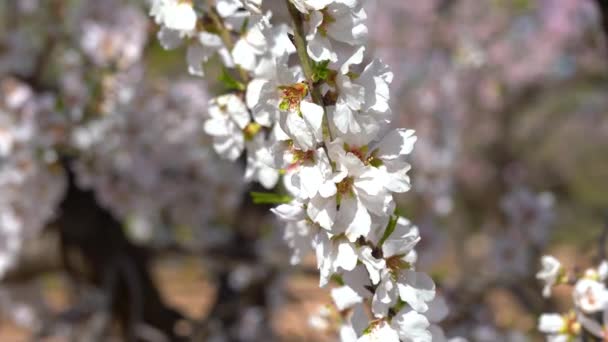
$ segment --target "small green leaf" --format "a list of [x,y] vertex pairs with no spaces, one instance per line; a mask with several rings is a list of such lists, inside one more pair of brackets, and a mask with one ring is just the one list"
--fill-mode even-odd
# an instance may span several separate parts
[[375,158],[371,158],[369,162],[370,165],[377,168],[383,165],[383,161],[381,159]]
[[244,84],[238,81],[228,72],[226,68],[223,68],[222,72],[219,77],[218,80],[229,90],[233,90],[244,91],[246,88]]
[[344,286],[345,284],[345,283],[341,275],[338,274],[334,274],[331,278],[331,280],[335,282],[336,284],[340,286]]
[[383,236],[379,243],[379,247],[381,247],[386,240],[391,236],[395,229],[397,224],[398,218],[398,216],[397,216],[392,215],[390,219]]
[[328,76],[329,78],[330,71],[328,67],[330,61],[328,60],[323,60],[325,61],[317,62],[313,62],[312,69],[313,67],[313,72],[312,79],[314,83],[318,82],[322,80],[327,80]]
[[253,192],[249,192],[254,204],[283,204],[291,202],[293,198],[287,195],[284,195],[273,193]]
[[244,35],[249,30],[247,30],[249,23],[249,18],[246,18],[241,26],[240,31],[241,35]]

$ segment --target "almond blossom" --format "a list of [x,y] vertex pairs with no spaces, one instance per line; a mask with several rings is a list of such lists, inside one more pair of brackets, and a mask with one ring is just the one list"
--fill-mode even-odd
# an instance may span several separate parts
[[608,290],[605,285],[606,275],[606,261],[602,261],[598,267],[587,269],[583,274],[577,275],[572,272],[566,271],[557,259],[545,255],[542,260],[543,268],[536,277],[545,283],[543,294],[551,295],[550,288],[558,282],[571,287],[573,308],[568,314],[544,313],[539,317],[538,330],[547,335],[547,341],[582,341],[585,335],[591,335],[603,340],[607,339],[608,323]]
[[551,291],[552,287],[556,284],[560,275],[562,268],[561,264],[558,260],[551,256],[547,255],[548,256],[543,256],[541,260],[543,269],[537,273],[536,277],[544,282],[543,296],[548,297],[551,295]]
[[[340,334],[343,341],[430,341],[432,336],[444,336],[439,327],[431,324],[431,307],[436,295],[435,284],[429,276],[417,270],[415,245],[421,240],[418,229],[406,219],[395,215],[394,194],[408,191],[410,186],[408,157],[417,139],[413,130],[390,129],[389,87],[394,76],[387,65],[375,58],[367,66],[360,66],[365,56],[366,14],[359,0],[285,0],[293,25],[274,24],[270,13],[261,14],[259,3],[225,0],[195,13],[197,21],[208,18],[214,25],[191,25],[186,3],[175,9],[169,0],[158,0],[151,12],[164,31],[167,49],[176,45],[171,39],[199,37],[188,50],[191,74],[202,75],[203,64],[215,52],[230,58],[223,58],[224,67],[233,71],[224,79],[231,90],[209,101],[209,117],[205,123],[205,132],[212,136],[216,152],[228,160],[235,160],[245,152],[247,156],[246,181],[256,180],[268,189],[274,187],[280,174],[291,202],[279,205],[271,211],[286,224],[283,236],[293,251],[291,263],[299,263],[310,250],[315,253],[320,274],[320,287],[336,280],[341,286],[331,290],[337,309],[346,316]],[[180,15],[186,20],[178,26],[172,19]],[[433,324],[446,314],[436,314]],[[348,46],[340,52],[334,46]],[[300,62],[294,64],[294,52]]]

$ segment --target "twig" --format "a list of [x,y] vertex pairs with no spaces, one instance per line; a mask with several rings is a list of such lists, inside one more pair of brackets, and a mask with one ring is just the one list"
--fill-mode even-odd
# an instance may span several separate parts
[[[211,7],[210,11],[208,11],[208,14],[215,27],[219,32],[220,37],[222,41],[228,50],[232,51],[234,47],[234,43],[229,30],[226,27],[222,19],[216,11],[215,7]],[[236,65],[236,68],[240,75],[242,83],[248,83],[250,79],[247,71],[240,67],[241,66]]]
[[606,246],[607,241],[608,243],[608,214],[607,212],[604,221],[604,225],[601,232],[598,242],[599,244],[598,249],[598,253],[599,261],[605,260],[607,255]]
[[286,0],[289,12],[294,24],[294,45],[296,46],[297,54],[299,59],[310,90],[313,101],[318,105],[323,106],[323,100],[319,89],[314,86],[313,77],[313,71],[312,64],[307,52],[307,44],[305,38],[303,21],[300,13],[294,5],[288,0]]
[[604,34],[605,40],[605,42],[608,48],[608,0],[595,0],[596,3],[600,12],[602,29]]

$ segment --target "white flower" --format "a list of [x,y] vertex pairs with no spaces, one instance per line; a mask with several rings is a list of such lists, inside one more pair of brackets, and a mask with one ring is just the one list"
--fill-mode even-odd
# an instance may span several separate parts
[[269,26],[268,17],[259,15],[255,15],[250,17],[249,16],[248,26],[245,31],[240,37],[236,43],[232,51],[232,56],[235,63],[248,71],[253,71],[257,65],[257,58],[266,52],[268,45],[266,38],[263,33],[263,26]]
[[414,145],[417,140],[413,130],[397,129],[389,132],[379,143],[376,149],[371,152],[371,156],[379,165],[377,166],[382,174],[382,179],[386,180],[384,185],[387,190],[398,193],[402,193],[407,191],[411,188],[410,179],[407,173],[412,167],[403,159],[412,152]]
[[391,320],[391,325],[398,333],[402,341],[407,342],[431,342],[432,335],[428,329],[430,324],[427,318],[415,311],[408,308],[404,308]]
[[331,296],[335,304],[339,311],[342,311],[362,302],[363,298],[355,291],[351,287],[347,286],[341,286],[331,290]]
[[547,341],[552,342],[557,342],[580,341],[579,336],[581,332],[581,327],[587,325],[591,321],[593,322],[589,324],[598,329],[594,329],[596,334],[600,329],[600,335],[602,329],[598,323],[588,319],[573,312],[567,315],[561,315],[553,313],[545,313],[540,316],[538,324],[538,330],[543,333],[547,334]]
[[218,35],[206,32],[201,32],[196,35],[196,41],[188,46],[187,54],[188,70],[190,74],[197,76],[204,76],[203,68],[203,64],[216,53],[218,53],[222,59],[223,63],[226,67],[230,67],[234,64],[220,37]]
[[544,333],[549,334],[557,334],[563,331],[566,326],[566,321],[562,315],[558,314],[542,314],[539,319],[538,330]]
[[312,199],[308,207],[308,213],[311,219],[322,227],[335,234],[344,233],[352,243],[361,236],[366,236],[371,230],[372,219],[371,214],[383,216],[392,213],[394,205],[391,194],[384,188],[377,169],[362,162],[355,154],[345,151],[341,141],[337,139],[328,145],[330,158],[335,164],[336,173],[333,177],[334,187],[320,193]]
[[280,107],[283,102],[285,110],[297,111],[302,100],[306,95],[308,91],[307,87],[302,83],[303,79],[300,70],[296,68],[290,69],[287,64],[288,54],[284,54],[279,57],[271,59],[272,63],[267,70],[249,83],[246,94],[247,104],[252,111],[255,120],[262,125],[268,127],[278,120],[281,111]]
[[329,4],[321,11],[314,11],[310,13],[309,28],[306,38],[308,42],[307,51],[309,55],[313,60],[318,61],[329,60],[336,63],[338,56],[333,47],[330,38],[353,46],[362,45],[367,38],[368,30],[364,23],[367,18],[365,11],[360,5],[358,1],[346,0],[336,0]]
[[397,284],[390,271],[384,270],[382,273],[380,282],[373,297],[372,304],[372,310],[373,314],[377,317],[387,317],[389,309],[397,304],[398,297],[397,288]]
[[368,328],[369,324],[369,319],[362,304],[354,306],[351,316],[347,317],[346,324],[343,325],[340,330],[340,340],[343,342],[357,342],[359,336],[363,335],[363,332]]
[[354,291],[362,298],[366,299],[370,299],[372,296],[371,288],[372,284],[370,280],[369,275],[364,266],[359,264],[351,271],[347,271],[341,272],[342,279],[345,285],[349,287]]
[[314,237],[314,246],[316,251],[318,266],[320,273],[320,287],[327,285],[332,275],[340,269],[347,271],[351,271],[355,269],[358,259],[355,246],[346,239],[339,237],[330,237],[326,232],[322,231]]
[[306,217],[304,206],[301,202],[295,201],[288,204],[284,204],[270,210],[284,221],[287,221],[284,234],[284,238],[292,251],[290,262],[292,265],[299,264],[305,255],[312,251],[312,239],[318,230]]
[[432,280],[428,275],[403,268],[408,266],[407,255],[404,257],[388,257],[389,262],[393,269],[386,269],[381,272],[381,279],[372,300],[372,311],[376,317],[386,317],[388,310],[397,303],[398,298],[408,303],[414,309],[419,312],[426,312],[429,307],[427,303],[432,301],[435,296],[435,286]]
[[435,285],[432,279],[424,273],[406,269],[394,271],[390,271],[386,270],[382,275],[380,283],[377,289],[372,302],[372,310],[377,317],[386,317],[388,309],[396,304],[398,298],[409,304],[411,308],[418,312],[426,312],[429,308],[428,303],[434,299],[435,295]]
[[372,111],[381,114],[390,113],[389,101],[390,95],[390,84],[392,83],[394,75],[389,66],[378,59],[374,59],[364,70],[357,79],[357,83],[362,85],[366,89],[365,96],[365,100],[363,104],[363,111]]
[[399,334],[395,330],[392,326],[383,320],[373,325],[369,332],[361,336],[356,342],[400,342]]
[[179,0],[154,0],[150,13],[155,19],[156,22],[172,30],[178,31],[185,34],[191,33],[196,28],[197,16],[193,8],[191,1]]
[[[281,65],[277,65],[276,60],[290,55],[296,51],[295,47],[291,41],[288,34],[291,29],[285,24],[273,26],[270,22],[271,13],[264,15],[255,15],[248,18],[248,28],[235,44],[232,54],[236,63],[246,70],[252,72],[255,78],[262,78],[271,79],[276,72],[277,67],[282,67],[286,69],[287,63],[286,59]],[[287,83],[287,84],[294,83],[296,81]]]
[[285,170],[285,185],[296,198],[307,199],[314,197],[319,191],[327,191],[332,189],[336,186],[329,180],[332,174],[332,168],[328,156],[322,148],[314,150],[304,151],[297,149],[293,146],[293,142],[276,142],[272,150],[275,168]]
[[391,235],[386,239],[382,246],[383,256],[385,258],[402,255],[408,255],[414,248],[421,239],[419,231],[417,227],[412,225],[411,222],[404,218],[398,217],[395,229]]
[[[277,169],[270,167],[272,157],[264,137],[263,133],[254,133],[254,137],[249,137],[245,144],[247,152],[247,165],[245,173],[245,180],[248,181],[256,180],[267,189],[274,188],[279,179],[279,172]],[[247,127],[257,127],[259,126],[251,125]],[[247,137],[247,132],[245,132]]]
[[[361,64],[364,58],[365,46],[361,46],[352,53],[353,54],[344,60],[341,65],[335,62],[330,64],[330,69],[335,71],[335,89],[332,89],[339,94],[338,100],[342,99],[352,108],[356,110],[361,109],[361,105],[365,97],[365,89],[362,85],[358,84],[352,79],[359,75],[351,74],[350,66]],[[324,87],[330,86],[330,84],[324,84]],[[327,91],[331,89],[324,89]]]
[[205,122],[204,128],[205,132],[213,137],[213,142],[214,148],[218,154],[224,158],[231,160],[235,160],[240,156],[244,149],[245,145],[245,139],[243,131],[250,122],[249,114],[245,105],[239,97],[233,94],[227,94],[211,100],[209,106],[209,114],[210,118]]
[[386,268],[386,263],[384,259],[379,259],[373,256],[373,251],[371,247],[367,246],[363,246],[358,249],[359,260],[361,261],[367,270],[372,284],[377,285],[380,280],[380,274],[382,270]]
[[215,2],[215,8],[220,17],[224,18],[232,16],[240,9],[244,6],[241,0],[219,0]]
[[332,131],[337,132],[346,143],[357,146],[365,146],[378,137],[381,128],[390,122],[390,118],[391,112],[388,103],[390,96],[389,87],[393,78],[393,74],[388,66],[377,60],[375,60],[367,66],[363,72],[354,83],[364,89],[364,96],[361,102],[352,100],[351,92],[357,92],[358,87],[352,88],[343,97],[339,97],[336,105],[330,108],[330,114],[332,127]]
[[608,303],[608,293],[604,284],[591,279],[581,279],[574,285],[573,296],[574,302],[576,306],[586,313],[594,313],[604,309],[604,308]]
[[311,102],[304,100],[299,105],[299,112],[281,112],[279,122],[282,129],[292,140],[296,148],[303,151],[307,151],[316,149],[318,144],[323,141],[323,130],[322,126],[324,114],[324,108]]
[[541,260],[542,268],[536,275],[536,278],[544,282],[543,295],[545,297],[549,297],[551,294],[551,290],[558,280],[562,269],[561,263],[555,258],[548,255],[544,255]]

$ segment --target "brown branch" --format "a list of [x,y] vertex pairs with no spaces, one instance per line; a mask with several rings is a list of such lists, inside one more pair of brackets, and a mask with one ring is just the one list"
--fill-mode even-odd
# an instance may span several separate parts
[[608,48],[608,0],[595,0],[596,3],[601,16],[601,23],[603,32],[605,39],[605,43]]

